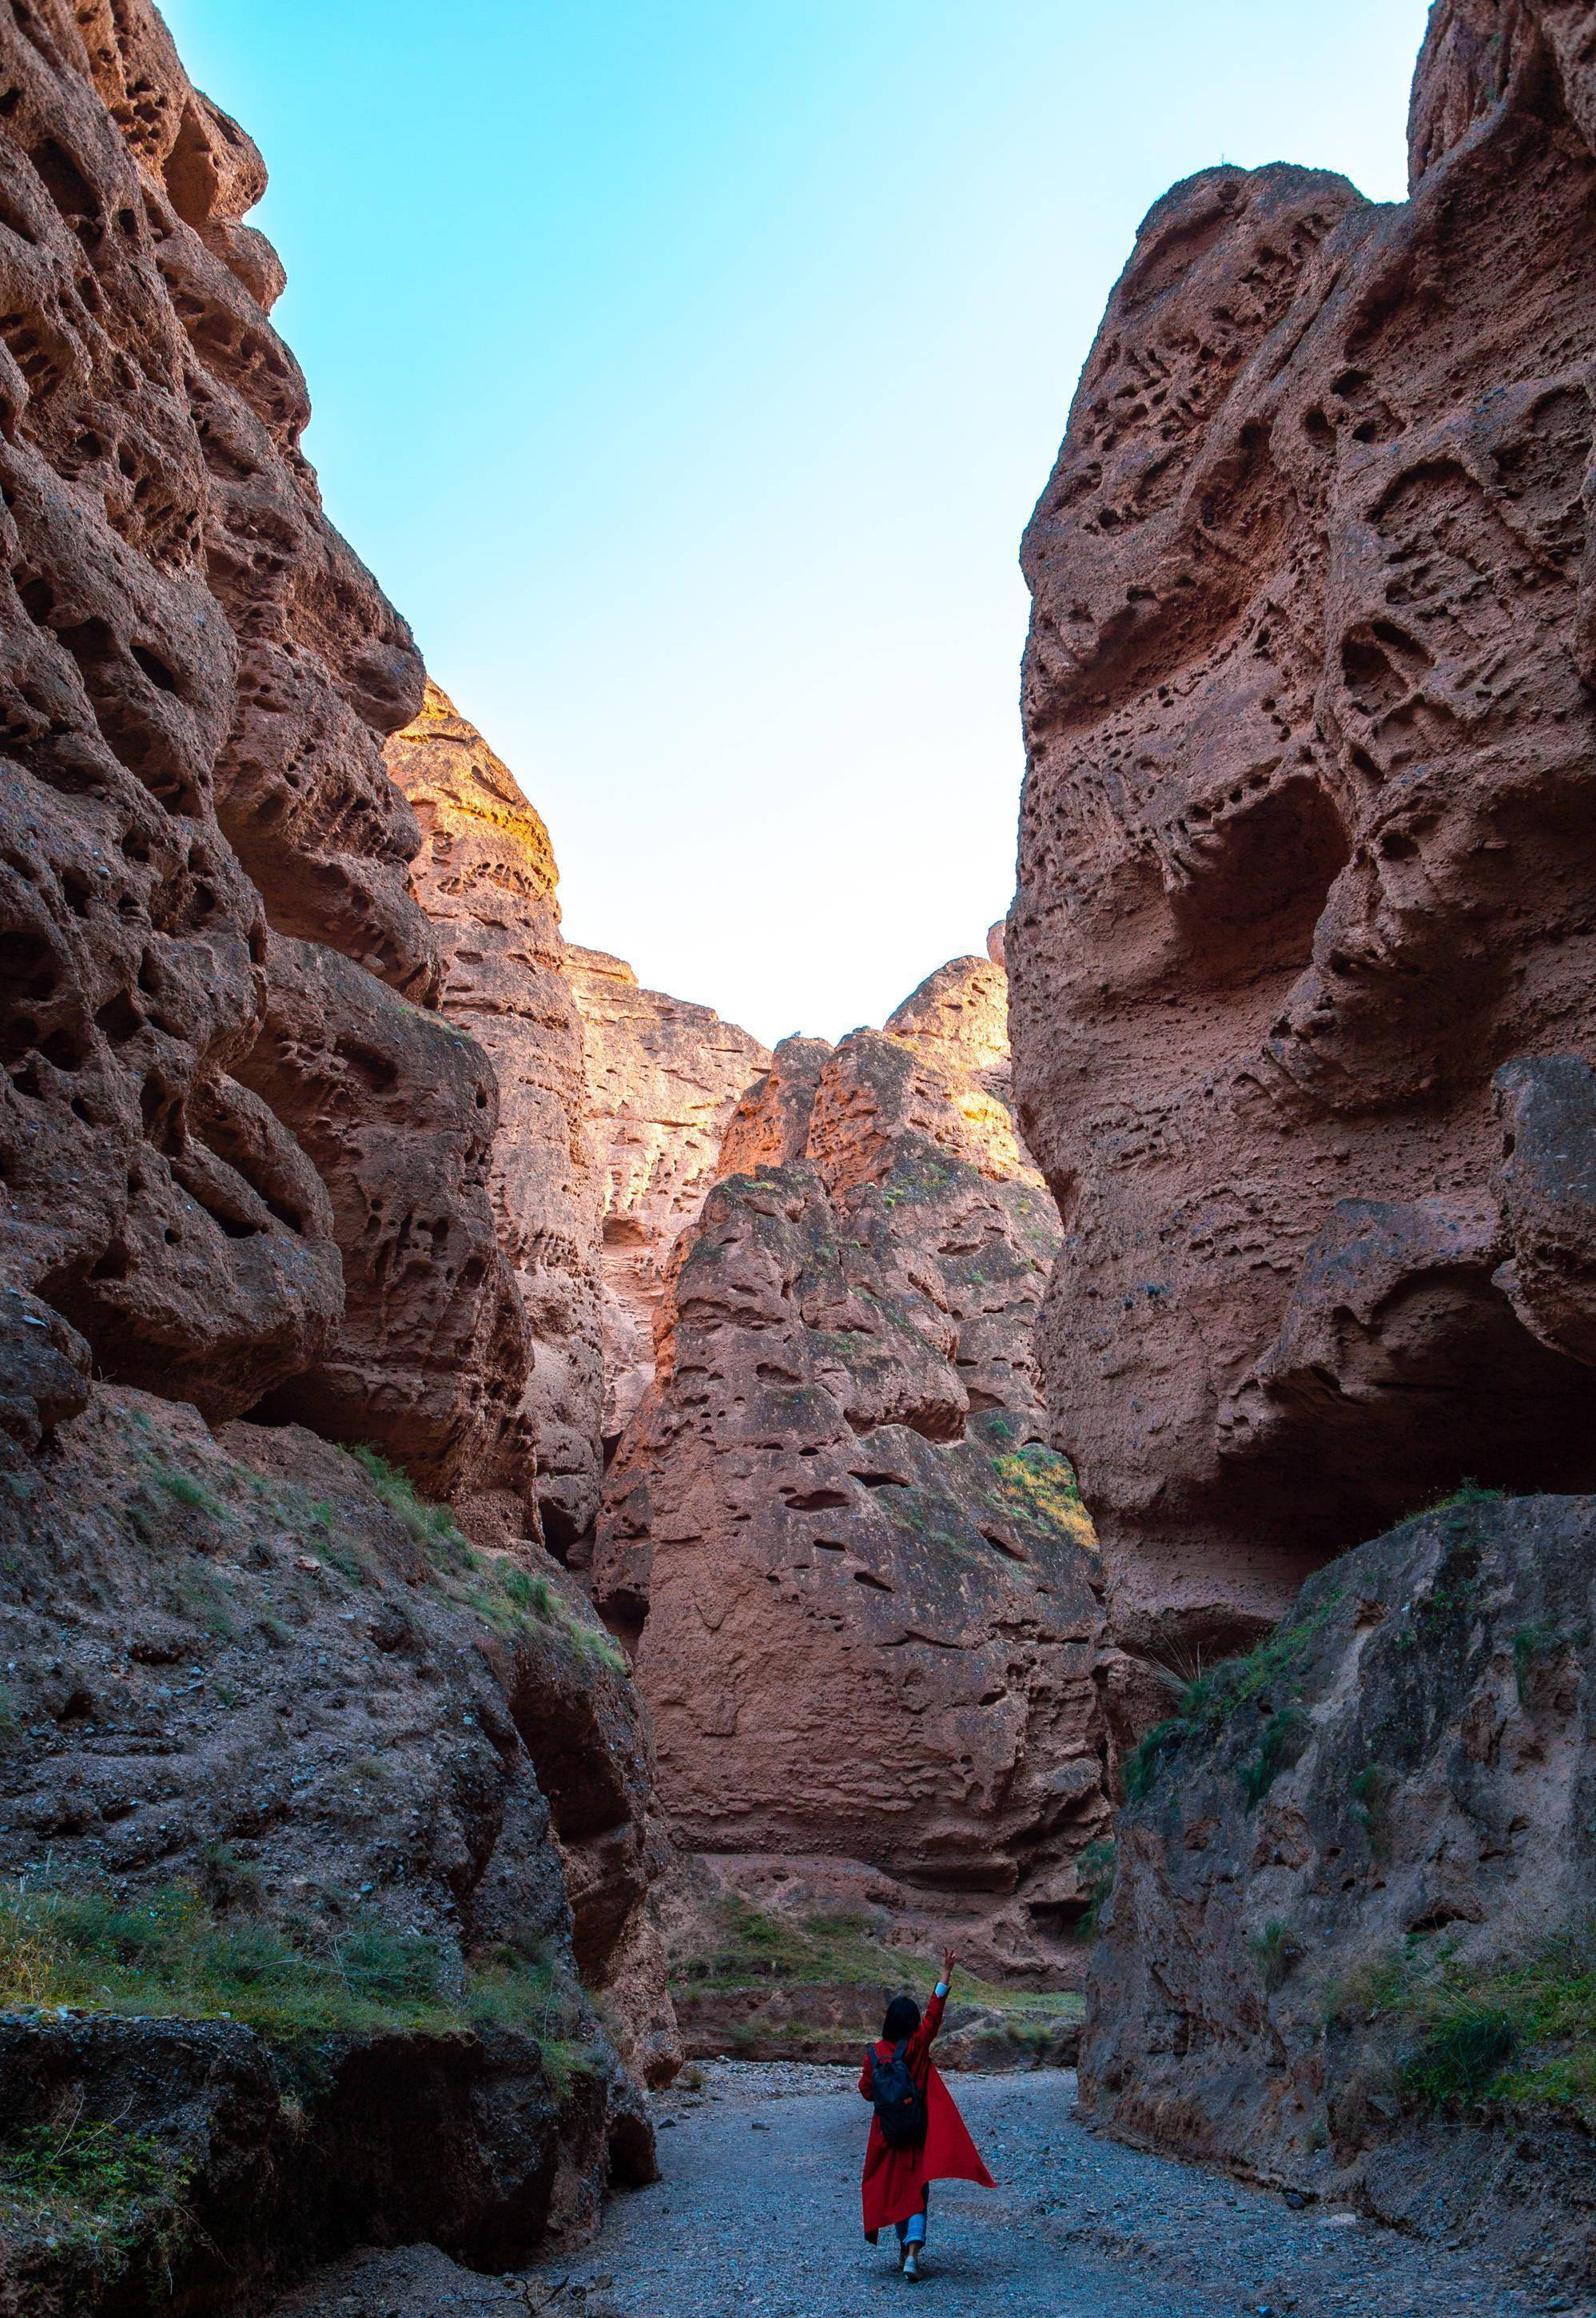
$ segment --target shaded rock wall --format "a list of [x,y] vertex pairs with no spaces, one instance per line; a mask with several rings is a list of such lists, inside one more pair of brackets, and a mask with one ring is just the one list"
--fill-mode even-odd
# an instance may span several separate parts
[[[213,1434],[193,1409],[109,1388],[58,1431],[52,1452],[0,1502],[0,1649],[5,1663],[6,1745],[0,1756],[0,1836],[12,1875],[137,1900],[181,1887],[202,1893],[233,1927],[270,1922],[318,1955],[375,1928],[431,1941],[449,1984],[469,1969],[533,1963],[549,1976],[543,2033],[582,2047],[585,2073],[561,2092],[532,2034],[508,2037],[481,2062],[419,2035],[338,2061],[334,2078],[393,2077],[381,2115],[349,2137],[336,2082],[312,2124],[329,2183],[299,2212],[235,2216],[245,2235],[190,2252],[228,2257],[239,2306],[261,2307],[271,2276],[363,2233],[432,2231],[504,2258],[534,2242],[554,2200],[567,2226],[592,2221],[614,2149],[642,2164],[650,2136],[621,2061],[652,2080],[674,2066],[677,2048],[646,1903],[647,1740],[635,1693],[576,1588],[551,1574],[540,1598],[510,1558],[475,1551],[437,1512],[299,1426],[232,1423]],[[138,2107],[166,2135],[204,2143],[203,2197],[226,2199],[238,2167],[272,2171],[277,2102],[234,2119],[160,2116],[159,2071],[145,2069]],[[81,2053],[7,2066],[7,2098],[49,2118],[50,2088],[75,2087],[90,2116],[119,2115],[117,2073],[85,2043]],[[450,2119],[452,2186],[408,2179],[403,2080],[435,2089]],[[215,2102],[237,2108],[235,2079],[282,2069],[253,2048],[212,2054]],[[205,2062],[205,2029],[178,2020],[160,2031],[175,2073]],[[276,2230],[270,2258],[242,2260],[254,2237]],[[471,2094],[484,2068],[497,2092]]]
[[635,1674],[655,1723],[659,1800],[679,1846],[744,1862],[750,1891],[794,1878],[901,1909],[910,1897],[963,1907],[987,1967],[1035,1968],[1082,1907],[1074,1860],[1106,1817],[1092,1663],[1098,1625],[1094,1547],[1066,1463],[1048,1451],[1031,1349],[1032,1325],[1058,1235],[1045,1188],[1018,1150],[1005,1094],[1001,973],[970,958],[932,975],[882,1031],[783,1044],[730,1123],[724,1176],[674,1255],[659,1325],[659,1370],[613,1460],[591,1578],[606,1613],[636,1636]]
[[[33,2318],[144,2318],[185,2302],[216,2318],[247,2318],[315,2260],[387,2239],[397,2214],[477,2268],[497,2272],[531,2242],[572,2234],[591,2214],[591,2188],[610,2161],[604,2084],[591,2076],[563,2090],[525,2038],[500,2031],[485,2036],[332,2035],[321,2039],[314,2077],[252,2029],[223,2021],[12,2019],[0,2024],[0,2134],[55,2134],[75,2108],[117,2118],[123,2133],[162,2142],[186,2173],[180,2217],[145,2211],[133,2224],[121,2275],[109,2276],[86,2231],[67,2243],[0,2240],[0,2295]],[[623,2152],[619,2179],[649,2179],[652,2172]]]
[[1414,91],[1412,198],[1376,207],[1337,176],[1290,167],[1204,170],[1153,207],[1111,301],[1024,549],[1035,607],[1024,681],[1027,755],[1018,896],[1007,933],[1021,1119],[1065,1218],[1042,1338],[1051,1406],[1103,1536],[1117,1632],[1139,1651],[1229,1648],[1277,1616],[1311,1568],[1469,1473],[1512,1487],[1588,1487],[1596,1478],[1591,1317],[1592,876],[1596,871],[1588,526],[1592,354],[1593,67],[1574,10],[1476,0],[1435,9]]
[[641,987],[630,966],[605,953],[573,947],[567,951],[570,985],[585,1025],[587,1127],[600,1185],[602,1316],[605,1382],[605,1439],[613,1445],[654,1375],[654,1325],[667,1261],[678,1234],[695,1218],[719,1170],[721,1137],[737,1100],[770,1058],[759,1043],[711,1010]]
[[[1482,2241],[1588,2284],[1596,2277],[1596,2149],[1576,1986],[1590,1984],[1590,1900],[1595,1882],[1596,1500],[1542,1496],[1457,1502],[1346,1555],[1311,1581],[1265,1650],[1165,1728],[1144,1762],[1146,1795],[1120,1816],[1117,1879],[1093,1954],[1081,2069],[1085,2101],[1119,2133],[1363,2207],[1423,2233]],[[1540,1972],[1540,1995],[1565,1993],[1530,2019],[1527,1975]]]

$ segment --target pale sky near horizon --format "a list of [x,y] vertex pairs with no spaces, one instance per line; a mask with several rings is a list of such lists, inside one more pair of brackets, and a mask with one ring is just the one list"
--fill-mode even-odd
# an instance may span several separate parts
[[1022,757],[1016,699],[1027,603],[1016,563],[1019,535],[1052,465],[1078,373],[1142,214],[1172,181],[1205,165],[1288,159],[1342,170],[1372,199],[1403,197],[1405,102],[1425,0],[164,0],[189,71],[262,145],[273,183],[256,216],[290,272],[276,319],[306,370],[316,415],[306,438],[331,514],[410,621],[434,674],[514,769],[554,838],[568,937],[629,957],[644,981],[715,1007],[766,1040],[877,1021],[945,957],[976,949],[1009,898]]

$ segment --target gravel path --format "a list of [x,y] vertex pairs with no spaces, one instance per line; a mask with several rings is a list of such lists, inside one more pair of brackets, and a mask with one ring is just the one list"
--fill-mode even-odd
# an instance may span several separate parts
[[857,2184],[867,2118],[851,2069],[705,2062],[703,2089],[659,2097],[661,2181],[616,2197],[593,2245],[509,2279],[473,2278],[427,2248],[355,2259],[283,2305],[296,2318],[445,2318],[445,2314],[546,2314],[548,2318],[874,2318],[913,2292],[921,2318],[1539,2318],[1556,2311],[1596,2318],[1589,2303],[1538,2296],[1475,2260],[1418,2243],[1342,2213],[1291,2208],[1279,2197],[1173,2161],[1126,2151],[1074,2121],[1074,2076],[1064,2071],[957,2077],[955,2093],[1000,2187],[995,2193],[951,2183],[933,2189],[929,2257],[921,2286],[905,2287],[885,2246],[873,2251],[860,2237]]
[[533,2274],[545,2289],[569,2281],[550,2318],[603,2298],[625,2318],[865,2318],[912,2292],[927,2318],[1329,2318],[1366,2312],[1385,2318],[1535,2318],[1565,2304],[1537,2301],[1478,2265],[1343,2215],[1289,2208],[1281,2198],[1183,2165],[1125,2150],[1075,2123],[1073,2074],[958,2076],[955,2096],[1000,2188],[996,2193],[951,2182],[933,2189],[928,2261],[920,2287],[905,2287],[888,2251],[866,2248],[860,2235],[857,2180],[868,2117],[850,2070],[707,2063],[704,2095],[665,2096],[659,2102],[661,2182],[616,2200],[597,2242],[577,2260],[545,2265]]

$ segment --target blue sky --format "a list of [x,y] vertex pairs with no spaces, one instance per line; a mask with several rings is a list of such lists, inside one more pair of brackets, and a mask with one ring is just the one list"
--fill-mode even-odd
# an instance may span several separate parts
[[1027,610],[1017,542],[1054,459],[1071,390],[1140,217],[1171,181],[1207,163],[1290,159],[1342,169],[1373,199],[1402,197],[1404,109],[1423,0],[166,0],[191,74],[258,139],[273,177],[257,216],[290,271],[277,319],[305,367],[317,414],[307,439],[331,512],[411,622],[435,674],[513,767],[554,836],[569,936],[630,957],[644,980],[715,1006],[766,1038],[877,1020],[945,957],[980,947],[1010,893],[1021,755],[1015,699]]

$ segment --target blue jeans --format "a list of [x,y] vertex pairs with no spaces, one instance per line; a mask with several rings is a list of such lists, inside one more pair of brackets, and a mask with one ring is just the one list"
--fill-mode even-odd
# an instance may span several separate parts
[[901,2245],[921,2245],[925,2242],[927,2228],[927,2211],[928,2205],[928,2186],[922,2193],[921,2210],[895,2224],[896,2233]]

